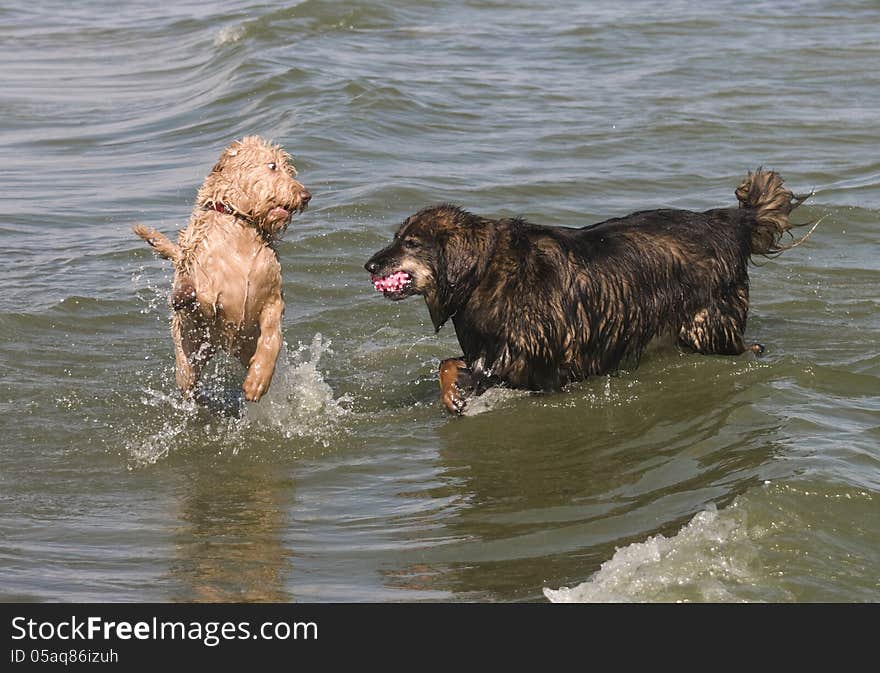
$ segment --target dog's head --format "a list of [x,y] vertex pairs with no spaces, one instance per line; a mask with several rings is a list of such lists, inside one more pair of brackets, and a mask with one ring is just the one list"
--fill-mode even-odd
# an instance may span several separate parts
[[401,300],[412,295],[424,295],[436,331],[465,303],[485,272],[495,244],[495,230],[491,221],[473,215],[455,206],[442,205],[425,209],[409,217],[397,230],[392,243],[372,256],[364,267],[371,275],[373,286],[391,300]]
[[266,235],[271,238],[282,234],[288,225],[294,212],[302,212],[312,197],[305,187],[294,178],[296,171],[288,154],[280,147],[257,136],[247,136],[229,145],[225,150],[200,189],[197,198],[197,206],[234,214],[249,221]]

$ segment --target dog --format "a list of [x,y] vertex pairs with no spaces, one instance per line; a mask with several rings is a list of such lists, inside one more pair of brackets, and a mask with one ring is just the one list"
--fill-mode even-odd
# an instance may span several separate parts
[[220,349],[238,359],[248,370],[242,387],[246,400],[256,402],[269,390],[282,341],[281,326],[284,309],[281,268],[274,244],[290,223],[293,214],[302,212],[312,198],[308,190],[295,179],[296,171],[288,154],[280,147],[258,136],[247,136],[228,145],[201,186],[187,227],[179,233],[176,245],[160,232],[138,224],[133,231],[174,264],[171,331],[175,351],[177,384],[184,397],[192,396],[204,367]]
[[787,216],[812,194],[794,196],[777,173],[760,169],[749,173],[735,192],[739,206],[698,212],[670,209],[646,210],[579,228],[542,226],[519,219],[486,219],[453,205],[431,206],[407,218],[396,232],[392,243],[372,256],[365,265],[376,289],[395,302],[416,294],[424,297],[436,332],[451,318],[463,355],[440,362],[439,375],[442,402],[451,414],[462,414],[469,398],[497,385],[536,391],[557,391],[570,382],[616,371],[624,361],[635,361],[653,338],[671,333],[682,347],[703,354],[736,355],[748,350],[761,355],[765,346],[744,341],[749,301],[748,261],[755,255],[772,256],[794,246],[782,246],[780,237],[794,226]]

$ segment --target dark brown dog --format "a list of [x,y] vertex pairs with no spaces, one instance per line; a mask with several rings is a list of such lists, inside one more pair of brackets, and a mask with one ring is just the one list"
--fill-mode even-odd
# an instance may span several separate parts
[[636,360],[652,338],[670,332],[682,346],[703,354],[736,355],[748,350],[761,354],[763,345],[743,342],[749,299],[748,261],[752,255],[770,255],[784,250],[779,238],[793,226],[787,215],[809,196],[796,196],[786,189],[778,173],[760,170],[749,174],[735,192],[740,206],[699,212],[669,209],[644,211],[577,229],[535,225],[519,219],[493,220],[477,216],[449,204],[428,208],[408,218],[399,228],[391,244],[374,255],[365,265],[376,289],[394,301],[416,294],[424,296],[436,331],[451,317],[464,356],[442,361],[439,373],[442,400],[450,413],[462,413],[469,395],[477,395],[493,385],[544,391],[558,390],[568,382],[614,371],[626,360]]

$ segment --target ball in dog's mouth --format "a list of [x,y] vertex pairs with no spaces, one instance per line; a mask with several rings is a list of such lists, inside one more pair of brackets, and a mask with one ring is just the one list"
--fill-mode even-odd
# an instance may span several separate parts
[[372,281],[375,289],[382,292],[387,296],[392,295],[397,295],[410,286],[412,279],[409,273],[402,271],[398,271],[386,276],[371,276]]

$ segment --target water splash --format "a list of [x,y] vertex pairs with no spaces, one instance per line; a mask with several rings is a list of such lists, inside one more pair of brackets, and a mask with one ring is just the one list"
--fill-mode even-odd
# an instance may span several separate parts
[[[128,455],[130,459],[129,468],[139,467],[154,464],[166,458],[173,448],[180,446],[181,440],[185,438],[190,419],[195,415],[195,405],[190,403],[192,409],[186,410],[177,409],[178,413],[172,414],[172,418],[163,422],[158,430],[149,434],[145,437],[133,437],[126,442]],[[153,398],[153,403],[164,396],[156,391],[146,391],[148,396]],[[176,405],[169,397],[165,397],[167,405],[173,409]]]
[[259,404],[248,405],[245,417],[245,425],[261,425],[273,427],[285,438],[308,437],[319,439],[324,446],[329,446],[329,435],[338,429],[340,420],[350,413],[347,406],[352,400],[346,395],[335,398],[331,387],[326,382],[318,369],[318,364],[322,356],[333,355],[329,339],[325,344],[321,333],[316,333],[309,345],[299,344],[297,350],[290,354],[286,348],[281,353],[270,390]]
[[[612,389],[612,375],[604,376],[601,390],[597,390],[594,381],[574,383],[562,391],[545,394],[535,394],[525,390],[506,388],[502,386],[490,388],[480,396],[469,399],[464,415],[473,416],[499,409],[516,400],[532,396],[536,404],[552,407],[578,407],[586,401],[592,407],[620,406],[638,398],[634,395],[622,395],[618,390],[620,386],[616,383]],[[627,387],[632,388],[637,382],[628,382]],[[589,388],[584,392],[585,387]]]
[[167,282],[160,285],[150,283],[145,277],[145,266],[141,265],[138,269],[131,274],[131,284],[136,288],[137,296],[143,305],[139,310],[139,314],[161,317],[163,312],[167,313],[168,309],[168,288],[170,285],[170,280],[166,278]]
[[[272,450],[297,450],[287,442],[296,437],[329,449],[332,440],[347,431],[342,421],[350,413],[348,396],[336,397],[318,368],[321,357],[333,354],[328,344],[318,332],[308,345],[300,344],[292,353],[285,344],[279,356],[271,389],[257,404],[245,403],[241,391],[242,369],[230,359],[218,355],[218,362],[205,373],[196,395],[197,402],[182,399],[172,383],[173,375],[169,370],[157,390],[152,384],[142,389],[137,427],[132,429],[125,443],[132,468],[150,465],[167,458],[172,453],[206,452],[237,454],[261,445]],[[143,427],[158,427],[144,436]],[[161,415],[161,422],[154,422],[157,410]]]
[[464,412],[464,416],[473,416],[489,412],[502,407],[513,400],[519,399],[530,395],[529,391],[500,387],[494,387],[487,390],[482,394],[477,397],[473,397],[469,399]]

